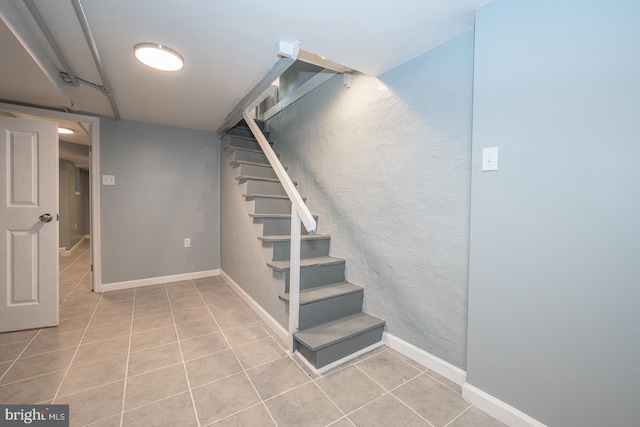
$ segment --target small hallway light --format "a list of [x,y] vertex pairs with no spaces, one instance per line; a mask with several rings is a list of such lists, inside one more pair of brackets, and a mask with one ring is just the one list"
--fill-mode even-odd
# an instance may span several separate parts
[[58,128],[58,133],[61,134],[72,134],[75,132],[72,130],[67,128],[61,127]]
[[174,50],[163,45],[155,43],[140,43],[135,45],[133,50],[135,56],[139,61],[148,66],[163,71],[177,71],[184,68],[184,60],[182,56]]

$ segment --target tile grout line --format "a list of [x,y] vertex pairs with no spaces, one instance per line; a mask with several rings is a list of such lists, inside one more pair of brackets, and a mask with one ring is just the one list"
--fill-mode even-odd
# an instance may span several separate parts
[[[12,362],[10,365],[0,377],[0,383],[1,383],[2,379],[8,374],[11,369],[26,350],[40,334],[42,330],[42,328],[41,327],[38,331],[25,347],[15,359],[14,358]],[[0,384],[0,385],[6,385],[6,384]],[[11,384],[12,383],[7,383],[7,384]],[[22,380],[17,380],[20,381]],[[13,381],[16,382],[18,381]]]
[[[165,290],[173,323],[174,330],[178,344],[180,353],[181,361],[184,373],[186,378],[188,390],[190,395],[192,406],[194,412],[197,425],[199,427],[201,426],[196,405],[191,386],[184,356],[180,339],[175,321],[175,319],[167,286],[165,284]],[[195,288],[195,284],[191,280],[191,285]]]
[[125,401],[126,395],[129,364],[131,349],[131,345],[133,333],[134,316],[135,310],[136,294],[136,290],[134,290],[133,295],[132,307],[131,312],[130,323],[129,340],[128,344],[126,360],[125,365],[125,372],[123,384],[123,392],[121,408],[120,413],[120,421],[119,425],[122,427],[123,423],[124,415]]
[[68,375],[74,360],[75,360],[81,344],[87,332],[90,323],[94,316],[100,301],[102,300],[102,295],[100,295],[100,299],[98,300],[98,304],[95,306],[88,324],[87,325],[84,330],[81,338],[68,365],[66,371],[60,384],[57,389],[53,399],[54,403],[57,398]]
[[448,427],[451,424],[457,419],[459,418],[473,406],[474,405],[469,405],[468,407],[464,409],[464,410],[445,425],[444,427]]
[[[244,366],[238,357],[235,350],[231,345],[228,340],[226,336],[220,327],[220,325],[215,317],[211,311],[210,306],[206,305],[208,311],[211,315],[219,329],[225,341],[229,347],[237,361],[242,369],[242,371],[254,390],[254,391],[276,427],[278,425],[270,411],[268,409],[262,398],[258,392],[254,384],[251,380]],[[206,304],[206,301],[202,295],[199,288],[194,284],[197,291],[203,301]],[[222,279],[223,283],[224,285],[224,279]],[[245,408],[244,410],[249,409]],[[194,405],[195,407],[195,400]]]

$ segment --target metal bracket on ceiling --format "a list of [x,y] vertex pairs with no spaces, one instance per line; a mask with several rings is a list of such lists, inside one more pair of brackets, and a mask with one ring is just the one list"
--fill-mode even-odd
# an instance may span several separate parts
[[67,86],[78,87],[80,82],[85,85],[93,88],[97,90],[106,95],[107,91],[106,87],[86,80],[80,78],[75,75],[75,80],[79,83],[76,85],[74,85],[70,75],[65,72],[60,72],[59,74],[62,79],[64,85]]

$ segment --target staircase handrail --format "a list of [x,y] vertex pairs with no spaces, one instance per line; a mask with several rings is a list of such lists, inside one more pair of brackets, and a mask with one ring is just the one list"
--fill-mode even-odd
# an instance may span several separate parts
[[248,125],[263,151],[275,173],[283,187],[292,204],[293,209],[298,213],[302,222],[310,235],[315,235],[317,224],[313,216],[305,204],[303,200],[279,159],[262,133],[253,118],[248,115],[246,111],[242,113],[245,121]]

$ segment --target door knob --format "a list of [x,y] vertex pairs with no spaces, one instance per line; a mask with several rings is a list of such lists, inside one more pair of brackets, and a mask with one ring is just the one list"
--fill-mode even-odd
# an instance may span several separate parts
[[51,214],[47,213],[44,214],[39,216],[39,220],[42,222],[51,222],[53,218]]

